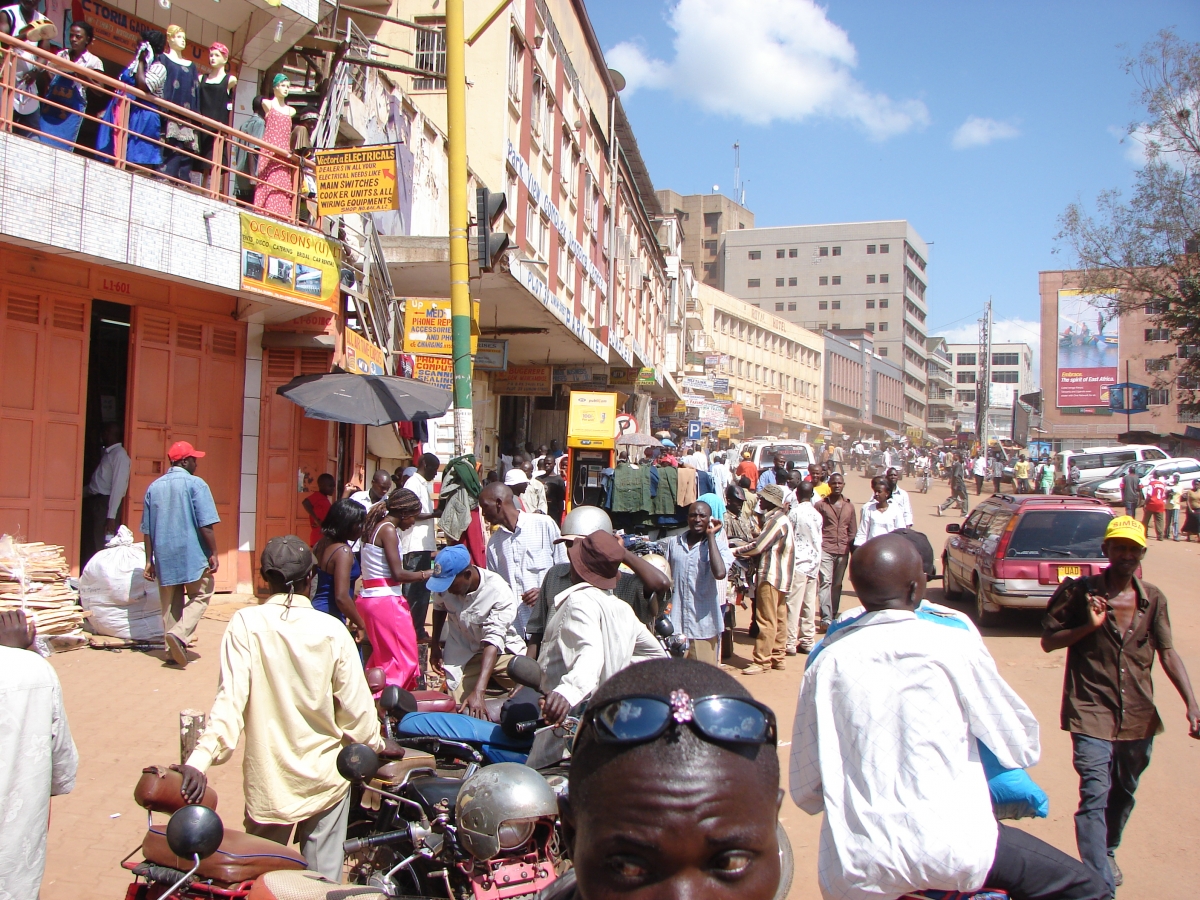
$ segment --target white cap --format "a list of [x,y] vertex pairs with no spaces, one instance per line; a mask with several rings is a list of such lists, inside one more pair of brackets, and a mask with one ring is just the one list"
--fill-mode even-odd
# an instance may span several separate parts
[[526,474],[522,469],[515,467],[510,467],[506,473],[504,481],[505,485],[512,486],[523,484],[527,484],[529,480]]

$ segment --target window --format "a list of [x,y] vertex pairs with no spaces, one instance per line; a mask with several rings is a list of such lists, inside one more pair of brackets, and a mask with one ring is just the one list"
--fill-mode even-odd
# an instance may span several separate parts
[[776,287],[783,287],[785,284],[785,279],[782,277],[777,277],[775,280]]
[[889,274],[880,274],[879,277],[879,283],[889,283]]
[[976,383],[976,373],[969,371],[959,371],[956,376],[956,383],[961,384],[972,384]]
[[991,382],[1000,384],[1007,383],[1016,384],[1019,380],[1019,373],[1014,371],[993,371],[991,374]]
[[704,226],[709,234],[718,234],[720,229],[720,213],[714,212],[704,213]]
[[828,301],[819,301],[818,306],[819,310],[828,310]]
[[841,309],[841,300],[833,300],[831,309]]
[[970,403],[974,403],[976,399],[976,392],[973,390],[958,390],[955,395],[958,402]]
[[839,285],[842,283],[841,276],[836,276],[832,276],[832,285]]
[[1169,404],[1170,400],[1170,390],[1167,388],[1151,388],[1148,392],[1148,402],[1150,406],[1159,406]]
[[510,37],[510,43],[508,77],[508,86],[511,98],[519,103],[521,92],[521,77],[523,48],[518,38],[514,32]]
[[784,311],[784,302],[776,302],[775,307],[775,311]]
[[881,298],[878,302],[878,307],[881,309],[886,309],[889,305],[889,301],[885,298]]
[[1195,423],[1200,422],[1200,407],[1194,404],[1184,403],[1179,403],[1177,406],[1177,417],[1179,422],[1184,423]]
[[[444,74],[446,70],[446,41],[444,28],[439,28],[436,32],[424,31],[416,31],[416,51],[414,59],[414,68]],[[445,90],[446,83],[444,78],[421,77],[413,79],[413,91],[436,90]]]
[[788,278],[788,286],[794,287],[798,285],[798,278],[793,276]]
[[871,322],[868,322],[864,325],[864,329],[868,332],[875,332],[875,323]]
[[793,312],[797,311],[797,302],[789,302],[787,305],[787,311]]
[[761,260],[761,250],[752,250],[748,252],[748,258],[751,260]]
[[829,282],[828,281],[828,276],[819,276],[819,286],[827,286]]
[[828,257],[829,253],[829,247],[819,247],[818,254],[819,257]]
[[869,244],[866,249],[867,254],[872,255],[876,253],[877,247],[873,244]]
[[1144,360],[1145,366],[1145,371],[1149,373],[1167,371],[1170,365],[1170,358],[1155,358]]
[[880,332],[889,331],[889,323],[886,321],[882,321],[878,323],[878,329]]
[[879,347],[876,352],[879,356],[884,357],[888,356],[888,347]]
[[884,254],[889,253],[890,245],[888,244],[880,244],[879,247],[879,253]]
[[836,257],[841,255],[841,246],[834,246],[832,249],[832,255]]
[[714,240],[707,240],[702,243],[706,254],[715,255],[717,252],[718,246],[718,242]]
[[975,366],[977,363],[977,358],[975,353],[958,353],[957,356],[956,364],[960,366]]
[[783,259],[785,256],[785,250],[781,248],[776,250],[776,259]]
[[838,330],[842,328],[842,327],[841,323],[835,322],[834,322],[832,326],[833,330]]
[[1019,353],[993,353],[992,358],[992,365],[997,366],[1016,366],[1020,364],[1020,358]]
[[1149,315],[1161,315],[1169,312],[1169,301],[1165,300],[1157,300],[1145,304],[1144,311]]
[[748,279],[747,284],[748,288],[760,288],[760,279],[756,278]]
[[874,299],[868,299],[864,302],[867,309],[875,309],[876,304]]
[[876,276],[872,274],[866,275],[866,283],[871,284],[876,283]]
[[1144,334],[1144,340],[1147,342],[1153,342],[1168,341],[1170,338],[1169,330],[1164,328],[1155,328],[1151,329],[1145,329]]
[[798,258],[798,248],[790,248],[788,251],[788,258]]

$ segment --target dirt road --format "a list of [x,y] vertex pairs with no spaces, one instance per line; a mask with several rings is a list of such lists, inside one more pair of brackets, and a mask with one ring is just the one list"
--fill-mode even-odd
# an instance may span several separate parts
[[[207,711],[216,688],[217,649],[224,624],[218,619],[205,619],[200,625],[200,658],[184,672],[168,669],[160,659],[142,654],[81,650],[54,657],[81,761],[76,791],[53,801],[43,900],[74,900],[80,896],[121,898],[130,880],[118,862],[139,845],[145,829],[145,813],[133,802],[132,791],[143,766],[178,761],[178,711],[191,707]],[[1138,791],[1138,806],[1131,819],[1118,857],[1126,878],[1119,897],[1141,900],[1190,896],[1184,885],[1200,883],[1200,859],[1193,851],[1200,834],[1200,806],[1186,798],[1200,796],[1200,742],[1187,738],[1182,704],[1167,679],[1156,671],[1158,705],[1168,730],[1155,743],[1153,760]],[[1070,853],[1075,853],[1073,821],[1077,790],[1069,737],[1057,728],[1064,653],[1043,654],[1038,645],[1038,617],[1012,615],[985,636],[1004,676],[1032,707],[1042,725],[1043,761],[1030,773],[1051,797],[1050,818],[1018,824]],[[1176,645],[1200,686],[1200,597],[1195,586],[1200,570],[1200,544],[1152,542],[1144,568],[1147,579],[1161,587],[1170,601]],[[819,897],[816,881],[816,856],[820,819],[809,817],[785,799],[781,815],[796,852],[797,876],[791,895],[796,900]],[[802,671],[802,658],[796,657],[791,668],[746,679],[756,696],[778,712],[783,770],[786,774],[794,706]],[[210,773],[227,825],[240,828],[242,805],[240,754]],[[933,517],[934,506],[944,498],[945,490],[936,484],[930,495],[913,495],[917,527],[928,534],[940,556],[947,520]],[[865,480],[851,472],[848,493],[858,501],[870,495]],[[739,634],[738,665],[744,665],[750,648],[744,634]],[[929,599],[941,602],[940,586],[930,589]]]

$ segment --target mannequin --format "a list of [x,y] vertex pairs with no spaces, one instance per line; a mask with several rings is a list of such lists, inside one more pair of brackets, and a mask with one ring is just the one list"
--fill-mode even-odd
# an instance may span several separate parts
[[[132,166],[155,169],[161,165],[163,150],[157,142],[161,139],[161,118],[157,108],[141,98],[134,100],[123,94],[119,94],[109,102],[98,130],[96,148],[107,161],[112,161],[116,152],[113,125],[119,118],[121,105],[129,103],[126,160]],[[152,95],[161,96],[162,83],[165,78],[165,68],[155,63],[165,49],[165,36],[161,31],[146,29],[141,32],[142,40],[132,61],[119,77],[121,81]],[[151,87],[152,80],[159,86],[157,91]]]
[[[232,101],[237,79],[225,71],[229,58],[229,50],[225,45],[218,42],[210,47],[209,58],[211,70],[209,74],[201,79],[199,85],[199,111],[205,117],[224,125],[229,125],[232,111]],[[213,154],[214,137],[203,132],[200,136],[200,155],[211,162]],[[206,172],[212,167],[207,164],[200,164]]]
[[286,101],[291,88],[287,76],[281,73],[274,76],[272,84],[273,96],[263,101],[265,125],[263,140],[279,149],[277,157],[264,152],[260,157],[254,205],[266,212],[285,217],[291,216],[293,203],[291,193],[293,186],[293,173],[285,161],[289,160],[293,118],[296,111]]
[[[194,112],[199,112],[198,73],[196,67],[182,55],[187,43],[186,33],[181,26],[172,25],[167,28],[167,52],[159,57],[155,65],[163,67],[163,81],[160,91],[154,92],[163,99]],[[189,183],[195,160],[191,155],[200,151],[197,131],[188,120],[177,121],[168,116],[165,138],[167,145],[162,171],[168,177]],[[153,81],[148,73],[147,79],[153,88]]]

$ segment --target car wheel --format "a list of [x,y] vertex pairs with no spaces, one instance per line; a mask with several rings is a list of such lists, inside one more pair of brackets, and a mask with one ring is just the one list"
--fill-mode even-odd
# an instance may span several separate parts
[[973,589],[975,600],[975,616],[977,625],[981,627],[995,625],[997,614],[989,610],[985,609],[984,600],[984,594],[977,575],[973,580]]
[[951,572],[947,556],[943,555],[942,561],[943,577],[943,592],[945,599],[950,600],[957,601],[962,599],[962,592],[961,588]]

